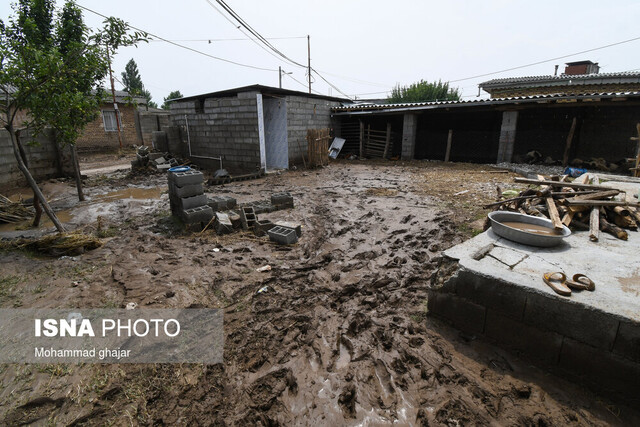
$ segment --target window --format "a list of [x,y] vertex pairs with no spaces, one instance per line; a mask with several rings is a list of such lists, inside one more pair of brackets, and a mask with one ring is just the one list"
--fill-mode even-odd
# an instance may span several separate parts
[[[114,110],[103,110],[102,113],[104,125],[104,129],[106,132],[113,131],[117,131],[118,129],[116,121],[116,117],[120,118]],[[120,125],[122,128],[121,120],[120,120]]]

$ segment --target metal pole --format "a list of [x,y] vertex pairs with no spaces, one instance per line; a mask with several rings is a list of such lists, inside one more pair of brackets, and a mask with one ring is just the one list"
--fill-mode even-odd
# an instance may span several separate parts
[[281,90],[282,86],[282,70],[280,65],[279,67],[279,87]]
[[310,35],[307,36],[308,42],[308,82],[309,92],[311,95],[311,74],[310,55]]
[[123,149],[123,144],[121,134],[119,114],[119,110],[117,104],[115,95],[114,80],[112,73],[111,64],[108,45],[106,47],[107,53],[110,81],[111,85],[111,89],[115,114],[117,129],[119,144],[120,149]]

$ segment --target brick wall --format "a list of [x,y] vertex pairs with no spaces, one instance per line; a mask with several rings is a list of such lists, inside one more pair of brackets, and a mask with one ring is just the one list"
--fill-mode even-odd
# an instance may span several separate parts
[[237,97],[215,98],[206,99],[202,105],[197,101],[175,102],[171,103],[171,122],[183,128],[183,137],[187,136],[185,114],[188,121],[188,133],[191,143],[191,158],[194,163],[213,168],[219,168],[219,161],[203,159],[196,156],[217,157],[223,157],[223,168],[233,171],[240,171],[244,172],[253,171],[260,166],[260,155],[258,125],[256,91],[239,93]]
[[[56,150],[50,133],[46,132],[35,139],[35,144],[27,143],[32,140],[27,132],[22,132],[22,139],[32,175],[37,181],[59,176]],[[28,185],[22,173],[18,168],[10,138],[9,133],[4,129],[0,131],[0,190]],[[67,174],[72,172],[69,152],[68,149],[63,151],[63,173]]]
[[[102,113],[103,110],[114,111],[113,103],[107,103],[102,105],[99,113],[95,120],[91,122],[85,127],[84,131],[77,142],[78,152],[100,151],[115,151],[119,149],[118,131],[105,131]],[[121,131],[123,148],[134,144],[141,144],[136,127],[136,107],[129,105],[119,104],[119,108],[121,116]]]
[[332,126],[330,109],[341,105],[338,102],[299,96],[287,96],[287,105],[288,142],[289,148],[289,166],[303,164],[301,153],[307,154],[307,146],[306,135],[308,129],[331,128]]
[[165,113],[148,111],[139,111],[136,113],[137,117],[136,121],[138,133],[138,139],[142,139],[142,144],[147,145],[152,145],[152,135],[154,131],[159,131],[164,127],[169,126],[169,110]]
[[570,94],[583,94],[609,92],[619,92],[640,91],[640,84],[621,84],[601,85],[595,84],[589,85],[576,84],[572,85],[545,87],[519,88],[502,88],[490,89],[491,98],[511,97],[556,94],[561,93]]

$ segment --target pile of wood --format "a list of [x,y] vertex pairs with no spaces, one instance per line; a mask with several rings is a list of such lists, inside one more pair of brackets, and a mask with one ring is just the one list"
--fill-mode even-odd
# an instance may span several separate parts
[[24,221],[29,219],[33,217],[34,214],[31,208],[26,207],[20,202],[13,202],[5,196],[0,195],[0,222],[9,223],[14,223]]
[[[600,231],[606,232],[622,240],[627,240],[628,236],[626,229],[637,231],[640,220],[640,204],[624,202],[624,191],[587,183],[588,175],[585,174],[570,183],[567,176],[547,178],[540,176],[536,179],[515,178],[515,182],[537,186],[520,192],[518,196],[486,205],[483,207],[518,212],[529,215],[544,217],[550,219],[553,223],[555,228],[560,230],[564,226],[571,227],[577,229],[589,230],[589,236],[592,241],[598,241]],[[498,196],[502,198],[502,192],[498,189]]]

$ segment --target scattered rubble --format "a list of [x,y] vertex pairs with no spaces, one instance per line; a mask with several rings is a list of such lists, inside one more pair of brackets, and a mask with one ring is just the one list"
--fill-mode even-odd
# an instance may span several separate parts
[[[568,175],[546,178],[540,175],[536,179],[520,178],[515,178],[515,182],[537,186],[520,192],[517,196],[485,205],[484,208],[492,208],[547,218],[553,222],[555,228],[559,230],[566,226],[589,231],[590,240],[595,241],[599,240],[599,231],[603,231],[623,240],[627,240],[628,236],[625,229],[637,231],[640,220],[640,204],[626,201],[624,191],[590,183],[588,174],[584,174],[570,183]],[[500,198],[507,193],[499,190]],[[622,200],[617,196],[622,195]],[[487,222],[484,228],[488,228]]]

